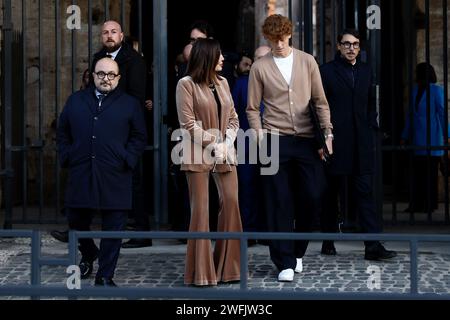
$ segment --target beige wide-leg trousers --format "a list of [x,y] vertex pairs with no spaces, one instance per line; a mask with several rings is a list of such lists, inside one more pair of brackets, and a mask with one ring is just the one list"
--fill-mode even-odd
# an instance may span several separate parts
[[[184,282],[188,285],[192,284],[200,286],[207,285],[215,285],[219,282],[240,281],[240,245],[239,240],[217,240],[213,255],[212,248],[211,239],[200,239],[198,240],[188,240],[186,258],[185,275]],[[237,178],[236,167],[233,166],[231,172],[219,173],[212,173],[219,195],[219,211],[217,232],[242,232],[242,228],[238,200],[238,182]],[[190,203],[191,209],[190,232],[209,232],[209,176],[210,172],[186,172],[189,189]]]

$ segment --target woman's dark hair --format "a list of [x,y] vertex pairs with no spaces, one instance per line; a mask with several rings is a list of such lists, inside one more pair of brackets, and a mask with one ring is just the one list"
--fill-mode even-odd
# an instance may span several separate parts
[[419,64],[418,64],[416,68],[416,79],[417,83],[421,84],[426,85],[427,81],[426,82],[427,64],[428,66],[428,77],[429,83],[435,83],[437,82],[437,78],[436,73],[434,68],[431,64],[424,62]]
[[218,41],[214,39],[198,39],[193,45],[190,56],[187,68],[187,75],[191,76],[191,77],[195,83],[203,83],[209,85],[217,82],[217,73],[215,69],[217,65],[221,54],[220,45]]

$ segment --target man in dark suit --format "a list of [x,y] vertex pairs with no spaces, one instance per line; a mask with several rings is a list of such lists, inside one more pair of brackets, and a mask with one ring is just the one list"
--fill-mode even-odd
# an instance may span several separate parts
[[[97,61],[107,56],[117,62],[121,75],[118,88],[122,91],[137,98],[141,104],[142,108],[145,106],[147,110],[152,110],[152,100],[146,100],[146,64],[142,56],[130,45],[124,41],[125,38],[120,24],[115,21],[111,20],[105,22],[102,27],[101,37],[103,48],[94,55],[91,70],[93,72]],[[150,231],[149,217],[144,208],[144,194],[142,176],[140,165],[138,165],[133,172],[133,207],[130,216],[134,218],[135,222],[135,229],[138,231]],[[131,239],[123,244],[123,248],[134,248],[152,246],[152,239]],[[57,239],[61,241],[67,241],[67,232],[52,231],[52,235]],[[91,85],[95,82],[91,73],[90,78]]]
[[[93,74],[95,86],[75,93],[70,96],[60,116],[57,134],[58,149],[61,166],[69,168],[69,177],[67,185],[65,201],[70,229],[88,231],[95,211],[99,211],[102,216],[102,231],[119,231],[125,228],[128,212],[132,206],[132,173],[146,145],[146,133],[141,106],[138,100],[120,90],[118,84],[120,77],[118,64],[109,58],[104,58],[97,61]],[[92,239],[80,239],[79,248],[83,256],[79,265],[82,278],[87,278],[92,273],[94,260],[99,257],[99,266],[95,280],[95,285],[116,286],[112,280],[119,255],[121,243],[121,239],[101,239],[99,250]]]
[[[322,231],[329,232],[337,232],[338,195],[342,193],[346,179],[352,199],[346,203],[353,203],[352,209],[356,211],[363,233],[378,233],[382,231],[382,225],[377,217],[373,195],[374,153],[375,149],[375,131],[378,127],[376,111],[371,96],[372,83],[371,78],[371,68],[358,59],[360,51],[360,36],[356,30],[345,30],[338,36],[337,47],[338,51],[335,60],[324,65],[320,69],[325,92],[330,108],[335,137],[333,146],[334,152],[333,158],[327,169],[328,186],[327,201],[322,219]],[[396,252],[386,250],[379,241],[365,241],[365,259],[370,260],[390,259],[396,256]],[[336,251],[333,241],[324,241],[322,245],[322,254],[335,255]]]

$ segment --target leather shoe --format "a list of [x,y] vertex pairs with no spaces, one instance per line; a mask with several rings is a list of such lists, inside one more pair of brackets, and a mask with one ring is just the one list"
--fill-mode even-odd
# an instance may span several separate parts
[[377,242],[375,244],[368,246],[366,246],[365,251],[365,260],[372,260],[376,261],[389,259],[393,258],[397,256],[397,254],[395,251],[387,250],[384,247],[381,243]]
[[101,277],[99,278],[96,277],[95,280],[95,286],[113,287],[117,287],[117,286],[112,279],[112,278]]
[[57,240],[66,243],[68,242],[68,230],[64,231],[52,230],[50,233],[52,237],[53,237]]
[[89,277],[92,273],[93,269],[93,265],[94,261],[98,258],[98,253],[96,253],[93,259],[90,259],[82,258],[79,264],[80,271],[80,275],[81,279],[85,279]]
[[122,248],[135,248],[148,247],[152,246],[152,239],[131,239],[126,242],[122,244]]
[[337,253],[336,248],[335,250],[334,242],[332,241],[323,241],[322,243],[321,254],[326,255],[336,255]]

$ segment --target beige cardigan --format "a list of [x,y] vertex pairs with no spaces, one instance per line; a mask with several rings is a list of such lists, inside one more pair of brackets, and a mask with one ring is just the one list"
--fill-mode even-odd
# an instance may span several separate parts
[[[308,103],[311,98],[317,109],[318,118],[325,133],[331,133],[332,127],[329,106],[325,95],[317,62],[314,57],[297,49],[293,49],[294,56],[291,83],[287,84],[276,64],[271,53],[268,54],[254,63],[251,69],[249,82],[247,114],[251,128],[256,129],[263,128],[269,130],[278,129],[281,135],[296,135],[306,137],[313,137],[313,126],[308,113]],[[262,100],[265,106],[262,123],[260,116],[260,104]]]
[[[219,82],[216,88],[221,103],[220,126],[220,133],[207,132],[207,130],[219,128],[219,123],[218,110],[214,95],[210,88],[204,84],[196,84],[189,75],[179,80],[176,90],[176,102],[179,122],[181,128],[186,130],[191,135],[183,141],[190,141],[189,145],[191,152],[190,160],[186,155],[181,165],[181,170],[199,172],[205,172],[213,169],[217,172],[226,172],[231,171],[230,165],[237,165],[237,160],[236,153],[231,157],[229,157],[226,164],[217,164],[207,163],[201,158],[201,164],[194,164],[194,153],[198,153],[202,154],[205,148],[217,142],[224,141],[226,135],[231,142],[234,142],[239,128],[239,122],[238,118],[228,84],[225,78],[220,77]],[[194,135],[200,138],[199,143],[194,143]]]

